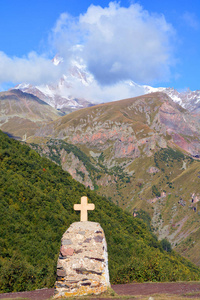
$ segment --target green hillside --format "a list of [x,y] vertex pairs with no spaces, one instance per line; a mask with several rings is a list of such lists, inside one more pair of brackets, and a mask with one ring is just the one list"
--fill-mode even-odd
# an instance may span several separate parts
[[71,174],[74,179],[95,190],[97,194],[106,197],[124,210],[137,216],[141,209],[146,211],[151,219],[152,230],[159,240],[167,238],[174,249],[200,267],[200,233],[199,228],[200,218],[200,124],[197,117],[190,113],[174,102],[164,93],[152,93],[147,95],[103,104],[77,111],[40,127],[36,134],[27,140],[36,151],[42,155],[46,156],[61,166]]
[[72,222],[79,221],[79,213],[73,210],[73,204],[78,203],[83,195],[88,196],[90,202],[95,203],[95,212],[89,212],[89,220],[99,222],[105,231],[108,246],[110,278],[112,283],[121,283],[134,281],[164,281],[187,280],[200,280],[200,269],[170,249],[164,250],[166,245],[164,242],[160,243],[148,230],[145,224],[139,219],[135,218],[96,193],[75,180],[59,166],[45,158],[41,158],[39,154],[27,146],[9,138],[0,131],[0,292],[6,292],[28,290],[53,286],[56,278],[56,263],[59,252],[61,236]]
[[157,149],[153,155],[149,157],[144,155],[135,159],[130,163],[129,159],[123,161],[128,161],[128,166],[122,164],[109,167],[106,150],[99,155],[95,157],[93,148],[89,151],[84,147],[73,145],[62,140],[43,138],[35,138],[34,143],[31,143],[31,147],[37,151],[40,155],[47,157],[58,164],[62,166],[63,170],[69,170],[74,179],[95,190],[98,195],[103,195],[122,208],[138,217],[141,209],[146,211],[153,230],[159,240],[167,238],[174,249],[200,267],[200,232],[199,228],[200,216],[199,208],[200,202],[200,161],[193,158],[182,151],[178,147]]

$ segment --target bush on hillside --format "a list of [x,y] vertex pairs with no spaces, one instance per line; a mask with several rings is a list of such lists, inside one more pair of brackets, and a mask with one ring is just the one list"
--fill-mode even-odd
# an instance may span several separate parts
[[[165,280],[195,280],[200,279],[200,269],[173,251],[168,253],[162,249],[161,245],[149,231],[143,221],[128,214],[105,198],[99,196],[93,191],[72,179],[72,177],[59,166],[45,158],[41,158],[36,152],[27,146],[9,138],[0,131],[0,255],[0,292],[7,292],[29,290],[47,287],[53,287],[56,279],[56,265],[60,247],[60,242],[62,235],[72,222],[79,221],[79,212],[73,211],[73,205],[80,201],[81,196],[87,196],[90,202],[95,203],[95,210],[89,213],[89,220],[100,223],[104,230],[107,239],[109,260],[109,268],[111,283],[152,280],[156,281]],[[178,277],[176,275],[178,269]]]

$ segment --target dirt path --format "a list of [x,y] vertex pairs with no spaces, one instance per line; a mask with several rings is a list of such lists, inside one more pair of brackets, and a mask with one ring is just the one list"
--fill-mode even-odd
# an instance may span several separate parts
[[[188,294],[191,292],[190,297],[194,299],[200,299],[200,282],[184,282],[182,283],[135,283],[129,284],[113,285],[112,287],[115,292],[119,295],[133,295],[131,296],[142,295],[151,296],[154,294],[171,294],[182,295],[182,299],[184,299],[186,293],[188,298],[189,298]],[[27,298],[33,300],[44,300],[48,299],[53,296],[54,289],[43,289],[27,292],[22,292],[12,293],[0,294],[0,299],[4,299],[9,298],[9,299],[22,298]],[[97,297],[92,299],[99,299]],[[105,300],[107,298],[100,298]],[[114,300],[114,298],[111,299]]]
[[164,294],[171,294],[182,295],[190,293],[195,293],[196,298],[198,297],[200,300],[200,282],[196,283],[195,282],[191,283],[187,282],[179,283],[175,282],[171,283],[139,283],[127,284],[117,285],[113,286],[114,291],[119,295],[143,295]]

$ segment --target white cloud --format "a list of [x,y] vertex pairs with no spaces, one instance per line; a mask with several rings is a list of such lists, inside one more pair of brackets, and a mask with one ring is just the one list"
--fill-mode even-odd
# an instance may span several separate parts
[[[85,14],[81,15],[76,19],[71,18],[67,15],[61,15],[53,31],[52,38],[56,46],[65,57],[66,60],[73,56],[81,56],[92,73],[99,83],[105,85],[114,84],[119,81],[129,79],[142,83],[151,83],[156,81],[167,80],[170,75],[170,68],[173,63],[173,50],[171,46],[174,33],[172,26],[167,23],[163,15],[151,15],[138,4],[132,4],[129,8],[121,7],[119,3],[111,2],[108,7],[103,8],[99,6],[91,5]],[[73,47],[76,44],[82,45],[81,51],[74,53]]]
[[43,82],[44,83],[50,82],[58,78],[61,74],[61,70],[53,65],[52,61],[48,59],[43,56],[39,56],[34,52],[29,53],[27,57],[20,58],[16,57],[10,58],[4,53],[0,51],[0,83],[9,82],[16,84],[22,82],[26,82],[36,84]]
[[[122,7],[116,2],[110,2],[109,7],[104,7],[92,5],[88,8],[87,12],[75,18],[66,13],[61,14],[50,34],[49,41],[49,52],[53,53],[57,53],[64,58],[64,62],[55,67],[45,55],[39,55],[33,52],[22,58],[16,57],[9,57],[4,53],[0,51],[0,84],[7,82],[17,83],[26,82],[33,84],[42,84],[58,80],[62,75],[68,72],[71,60],[74,59],[86,65],[88,70],[92,73],[95,79],[94,89],[90,91],[85,90],[86,95],[88,92],[93,98],[98,98],[98,91],[101,98],[116,93],[123,98],[131,96],[130,89],[121,83],[125,80],[132,80],[139,83],[153,83],[169,79],[170,73],[170,68],[173,62],[173,50],[171,46],[174,33],[172,26],[167,23],[163,15],[159,15],[151,14],[145,10],[138,4],[132,4],[128,8]],[[80,92],[75,90],[75,94]],[[77,84],[73,85],[79,88]]]
[[114,101],[129,98],[134,97],[145,94],[144,88],[141,86],[131,86],[129,82],[118,82],[114,84],[110,85],[103,86],[99,84],[95,79],[90,85],[89,87],[81,84],[80,81],[74,81],[70,88],[67,89],[63,91],[63,95],[68,95],[69,97],[73,95],[74,98],[82,99],[86,99],[91,102],[94,103],[100,103]]

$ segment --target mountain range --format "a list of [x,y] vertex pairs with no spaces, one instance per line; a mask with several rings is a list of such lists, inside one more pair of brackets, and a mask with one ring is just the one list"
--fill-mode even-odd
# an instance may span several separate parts
[[61,237],[69,225],[80,220],[80,213],[73,209],[74,204],[80,201],[81,196],[85,195],[89,198],[89,202],[95,203],[95,210],[89,213],[89,221],[99,222],[103,228],[106,236],[109,260],[109,270],[111,283],[119,284],[135,281],[141,282],[146,281],[171,281],[200,280],[200,269],[189,261],[172,250],[169,243],[165,240],[158,242],[157,238],[148,230],[146,225],[139,217],[133,218],[130,213],[124,211],[105,198],[100,196],[73,179],[70,174],[48,159],[42,157],[28,146],[10,138],[0,130],[0,187],[0,293],[4,293],[53,287],[56,280],[56,265],[59,254]]
[[26,131],[30,135],[34,134],[35,130],[39,128],[42,123],[54,120],[63,115],[63,113],[53,108],[36,96],[29,93],[23,92],[17,89],[15,89],[0,93],[0,128],[5,132],[13,136],[22,140],[26,140]]
[[[136,97],[102,104],[92,103],[87,99],[78,99],[69,93],[63,94],[67,91],[71,91],[70,87],[74,80],[90,88],[94,79],[80,66],[75,66],[71,75],[65,76],[55,85],[33,87],[29,85],[21,85],[12,90],[0,94],[1,129],[12,136],[17,137],[27,143],[41,155],[49,158],[71,174],[73,178],[94,190],[100,195],[106,196],[110,200],[134,216],[143,215],[149,220],[147,224],[159,239],[167,238],[175,250],[191,260],[196,264],[200,266],[200,213],[199,209],[200,197],[200,91],[186,91],[181,93],[171,88],[154,88],[147,86],[139,86],[132,82],[124,82],[144,95]],[[61,116],[63,112],[68,114]]]
[[[94,101],[95,99],[91,98],[90,93],[82,96],[75,96],[74,93],[75,89],[83,90],[87,89],[89,91],[96,88],[96,81],[92,74],[87,70],[85,66],[76,61],[72,61],[70,69],[58,81],[54,83],[43,85],[34,86],[30,84],[24,83],[18,85],[14,88],[25,92],[33,94],[53,107],[67,113],[96,104],[105,103],[103,93],[102,95],[102,99]],[[155,92],[162,92],[167,94],[172,100],[191,112],[196,113],[200,113],[200,90],[192,91],[190,89],[180,92],[173,88],[167,87],[160,87],[156,88],[146,85],[139,85],[130,80],[121,82],[122,88],[129,89],[129,94],[138,96]],[[62,64],[62,58],[55,56],[52,62],[56,65]],[[113,100],[120,100],[116,92]]]
[[198,117],[180,106],[164,93],[153,93],[142,96],[98,105],[76,111],[41,126],[26,141],[41,154],[48,157],[70,173],[75,179],[94,190],[100,195],[103,195],[119,206],[135,215],[144,210],[151,217],[151,228],[159,239],[167,238],[175,249],[192,260],[196,264],[200,265],[200,231],[199,227],[200,217],[199,207],[200,199],[200,160],[200,126]]

